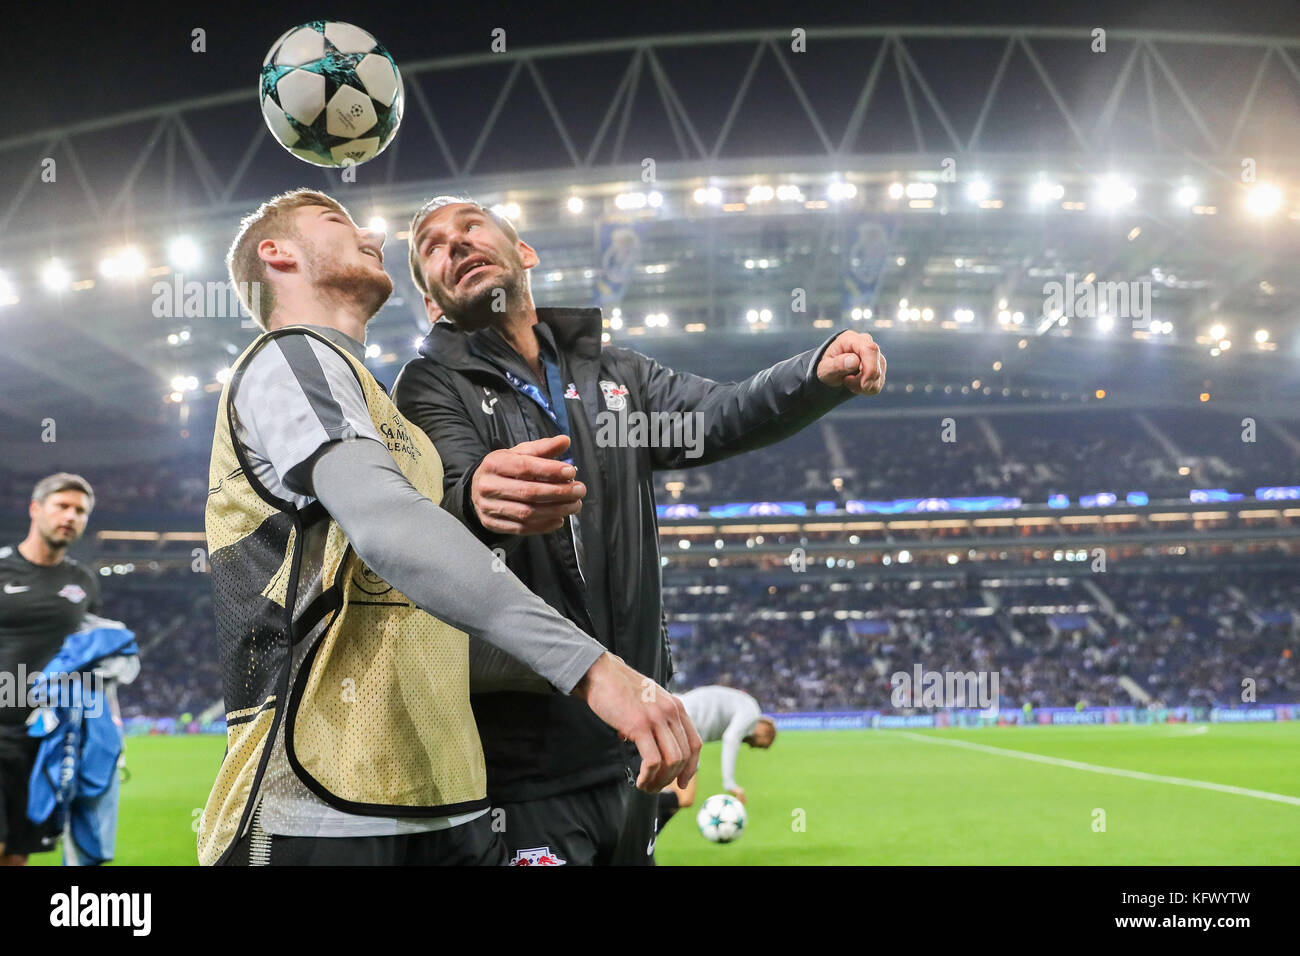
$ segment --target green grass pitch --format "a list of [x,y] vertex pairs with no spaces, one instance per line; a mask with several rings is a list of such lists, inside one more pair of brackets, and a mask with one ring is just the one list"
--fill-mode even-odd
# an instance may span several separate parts
[[[693,808],[677,815],[658,840],[657,858],[661,865],[876,864],[1300,864],[1300,722],[1278,724],[996,728],[974,730],[785,732],[769,752],[742,749],[737,774],[748,795],[748,821],[742,839],[728,845],[709,844],[696,830]],[[195,823],[224,751],[222,737],[130,737],[127,754],[131,777],[122,790],[117,864],[195,864]],[[696,804],[721,789],[718,744],[705,746]],[[1190,786],[1152,777],[1173,778],[1253,791],[1254,795]],[[1054,760],[1138,773],[1138,778],[1059,764]],[[57,864],[57,853],[33,857],[33,863]],[[1018,758],[1006,751],[1043,756],[1050,762]]]

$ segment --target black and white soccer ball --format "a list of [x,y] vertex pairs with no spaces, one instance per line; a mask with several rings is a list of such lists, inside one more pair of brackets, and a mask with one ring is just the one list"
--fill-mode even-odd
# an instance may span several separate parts
[[726,843],[734,841],[742,835],[746,819],[745,807],[737,797],[725,793],[711,796],[703,803],[697,815],[697,824],[702,835],[711,842]]
[[259,92],[263,116],[274,138],[294,155],[313,165],[335,167],[365,163],[382,152],[395,136],[403,114],[404,90],[400,73],[391,55],[369,32],[346,22],[315,20],[289,30],[273,44],[263,63]]

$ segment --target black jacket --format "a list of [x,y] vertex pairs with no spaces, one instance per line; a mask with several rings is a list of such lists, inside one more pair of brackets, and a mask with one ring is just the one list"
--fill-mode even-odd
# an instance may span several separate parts
[[[486,532],[472,509],[469,492],[475,468],[489,452],[558,433],[548,417],[511,387],[499,367],[481,357],[489,330],[465,334],[448,320],[438,321],[394,385],[393,397],[401,413],[433,440],[444,466],[444,506],[489,547],[505,551],[508,566],[529,588],[638,671],[665,685],[673,675],[661,598],[660,558],[652,471],[703,465],[787,438],[852,396],[847,389],[826,387],[815,377],[816,364],[835,335],[818,348],[787,359],[736,384],[673,371],[635,350],[602,345],[599,309],[539,309],[537,334],[558,349],[562,382],[575,385],[578,397],[566,400],[578,477],[588,488],[581,513],[579,543],[567,529],[544,535],[512,536]],[[495,803],[538,799],[623,777],[637,766],[637,753],[576,699],[557,694],[511,693],[473,694],[472,701],[487,760],[489,794]],[[610,400],[627,411],[703,413],[703,455],[688,458],[684,447],[599,447],[595,437]]]

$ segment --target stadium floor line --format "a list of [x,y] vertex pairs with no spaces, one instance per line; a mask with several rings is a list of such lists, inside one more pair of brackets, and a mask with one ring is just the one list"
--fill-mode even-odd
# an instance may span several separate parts
[[1296,806],[1300,806],[1300,797],[1209,782],[1097,765],[1039,754],[996,747],[943,737],[930,736],[904,731],[884,731],[924,742],[943,744],[1052,765],[1110,775],[1252,797]]

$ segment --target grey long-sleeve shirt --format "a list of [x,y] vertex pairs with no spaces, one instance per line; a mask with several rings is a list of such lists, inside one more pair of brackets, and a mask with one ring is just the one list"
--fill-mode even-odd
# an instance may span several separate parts
[[491,672],[512,672],[516,683],[528,684],[528,678],[503,658],[511,656],[567,694],[606,649],[528,590],[516,576],[452,516],[415,490],[397,466],[384,445],[361,439],[328,444],[312,460],[310,489],[342,529],[359,556],[374,571],[432,615],[471,635],[471,657],[476,687],[491,679]]
[[[471,635],[471,672],[476,687],[493,683],[519,689],[546,690],[546,681],[567,695],[605,648],[538,598],[455,518],[418,492],[403,475],[371,421],[362,389],[346,359],[308,335],[291,335],[270,341],[248,364],[234,397],[238,439],[244,444],[257,480],[274,494],[304,507],[317,498],[343,530],[355,550],[372,570],[428,612]],[[306,326],[360,359],[365,347],[332,327]]]
[[753,697],[743,691],[723,686],[711,685],[693,689],[679,696],[688,714],[704,742],[722,741],[721,761],[723,788],[729,790],[736,788],[735,771],[736,761],[741,743],[751,733],[762,716],[761,707]]

